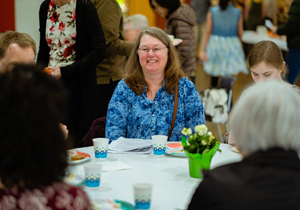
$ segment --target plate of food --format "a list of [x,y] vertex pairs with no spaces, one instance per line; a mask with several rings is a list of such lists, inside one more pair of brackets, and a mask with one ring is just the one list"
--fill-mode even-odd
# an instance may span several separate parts
[[180,142],[173,142],[171,143],[167,143],[166,148],[166,154],[173,156],[180,157],[186,157],[185,152],[184,154],[182,143]]
[[90,202],[92,203],[93,210],[103,210],[101,209],[110,210],[133,210],[134,208],[135,207],[131,204],[127,202],[119,200],[109,199],[94,199]]
[[178,38],[174,38],[172,42],[173,46],[176,46],[180,44],[183,40]]
[[69,158],[68,161],[69,164],[76,164],[81,163],[87,161],[91,159],[90,155],[86,153],[74,150],[69,150],[68,153]]
[[238,153],[240,153],[239,149],[235,146],[232,146],[232,151]]

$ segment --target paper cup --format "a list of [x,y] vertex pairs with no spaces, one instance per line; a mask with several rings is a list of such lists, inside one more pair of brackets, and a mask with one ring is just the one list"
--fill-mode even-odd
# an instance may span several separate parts
[[168,137],[169,136],[163,135],[154,135],[152,136],[153,144],[153,154],[156,156],[161,157],[165,155],[166,149],[166,144]]
[[174,35],[168,35],[168,36],[170,39],[172,43],[174,40]]
[[85,182],[87,187],[93,189],[100,187],[101,178],[102,166],[101,164],[86,164],[85,166],[84,164],[85,178]]
[[107,158],[108,146],[109,139],[105,138],[94,138],[93,141],[94,147],[95,159],[98,160],[105,160]]
[[153,188],[152,184],[148,183],[138,183],[133,185],[134,191],[135,209],[150,209],[151,200],[152,194],[152,188]]

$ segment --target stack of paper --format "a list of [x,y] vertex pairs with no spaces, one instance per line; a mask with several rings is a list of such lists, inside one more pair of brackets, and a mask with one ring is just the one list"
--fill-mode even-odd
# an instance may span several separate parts
[[111,153],[123,153],[142,154],[150,154],[152,150],[152,140],[146,139],[132,139],[120,137],[119,139],[112,141],[112,143],[108,145],[108,152]]

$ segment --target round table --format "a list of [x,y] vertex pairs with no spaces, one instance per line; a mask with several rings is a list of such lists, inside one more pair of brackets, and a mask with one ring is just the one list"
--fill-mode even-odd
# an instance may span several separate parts
[[[96,190],[91,190],[84,187],[84,189],[90,198],[91,199],[104,198],[102,199],[110,198],[125,201],[134,204],[133,189],[133,183],[145,182],[153,184],[151,207],[152,210],[179,210],[186,209],[195,190],[201,181],[201,179],[192,178],[189,176],[188,159],[183,157],[178,157],[166,155],[165,157],[154,157],[153,155],[125,154],[110,154],[109,152],[107,160],[105,160],[106,164],[118,160],[133,168],[130,170],[126,170],[106,172],[102,172],[100,188]],[[211,168],[214,168],[218,166],[240,161],[243,157],[238,153],[233,152],[230,145],[221,143],[220,148],[222,152],[217,152],[213,158],[211,164]],[[69,166],[68,170],[73,173],[84,175],[84,165],[91,162],[101,163],[103,161],[95,161],[93,147],[76,148],[75,150],[90,154],[92,160],[87,162]]]

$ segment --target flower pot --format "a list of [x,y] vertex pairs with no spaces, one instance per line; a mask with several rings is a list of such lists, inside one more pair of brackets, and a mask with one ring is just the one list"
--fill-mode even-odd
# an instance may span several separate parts
[[[209,170],[210,168],[211,161],[216,152],[219,148],[219,144],[220,143],[216,142],[214,147],[208,152],[202,155],[198,153],[194,154],[184,150],[189,162],[189,172],[191,177],[196,178],[202,178],[202,174],[201,170],[203,169],[205,170]],[[185,142],[185,137],[183,137],[184,139]]]

